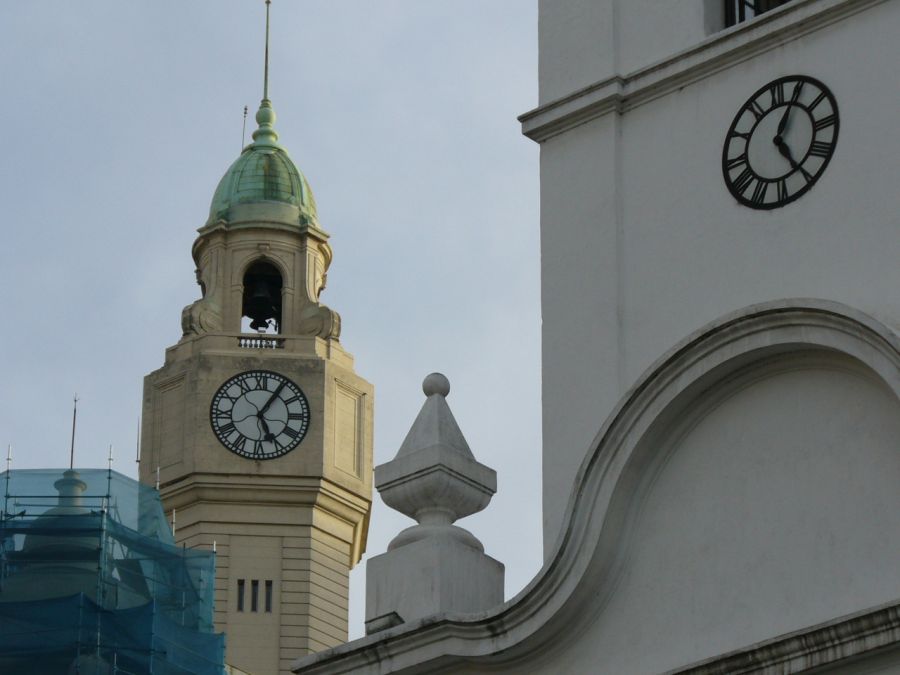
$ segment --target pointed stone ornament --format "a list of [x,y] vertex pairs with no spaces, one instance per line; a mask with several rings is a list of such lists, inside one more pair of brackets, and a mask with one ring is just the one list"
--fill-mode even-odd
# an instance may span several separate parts
[[479,612],[503,602],[504,566],[486,554],[480,541],[468,531],[453,524],[457,520],[485,509],[496,490],[496,473],[475,459],[446,401],[451,386],[441,373],[432,373],[422,382],[426,400],[394,460],[375,468],[375,485],[386,505],[416,520],[417,524],[404,530],[390,542],[387,553],[370,559],[367,564],[366,630],[370,633],[402,623],[438,614]]
[[449,380],[442,373],[432,373],[425,378],[422,386],[426,401],[397,453],[397,457],[407,456],[419,450],[439,445],[474,460],[474,457],[446,401],[450,388]]

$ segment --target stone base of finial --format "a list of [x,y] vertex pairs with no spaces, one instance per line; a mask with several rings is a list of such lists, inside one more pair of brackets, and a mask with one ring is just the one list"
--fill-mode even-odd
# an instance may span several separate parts
[[366,633],[371,634],[403,622],[443,613],[475,613],[484,611],[502,603],[504,598],[504,565],[476,548],[466,544],[450,530],[462,529],[451,525],[446,536],[441,536],[438,528],[433,528],[430,536],[398,547],[368,560],[366,590]]

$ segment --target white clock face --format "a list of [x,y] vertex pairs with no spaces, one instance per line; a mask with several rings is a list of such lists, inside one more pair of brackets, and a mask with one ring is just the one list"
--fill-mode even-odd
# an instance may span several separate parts
[[210,411],[211,426],[221,443],[231,451],[241,456],[259,460],[280,457],[291,451],[303,440],[309,425],[309,405],[303,392],[296,384],[282,375],[269,371],[247,371],[231,378],[220,387],[213,398]]

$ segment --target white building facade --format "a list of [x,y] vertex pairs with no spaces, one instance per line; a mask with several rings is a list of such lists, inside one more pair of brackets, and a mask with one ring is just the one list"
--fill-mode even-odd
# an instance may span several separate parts
[[530,585],[507,603],[480,613],[402,617],[405,622],[298,662],[295,673],[900,673],[900,293],[900,136],[894,128],[900,111],[900,2],[896,0],[803,0],[758,4],[758,15],[718,0],[663,3],[646,0],[540,0],[540,107],[522,116],[523,133],[541,144],[544,484],[545,566]]

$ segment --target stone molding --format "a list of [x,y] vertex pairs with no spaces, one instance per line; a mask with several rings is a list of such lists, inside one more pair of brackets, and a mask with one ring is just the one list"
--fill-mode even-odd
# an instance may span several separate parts
[[885,0],[795,0],[767,14],[718,32],[699,44],[656,63],[627,74],[617,73],[564,97],[551,101],[518,117],[524,135],[539,143],[580,125],[613,112],[623,113],[755,56],[823,28]]
[[168,507],[180,511],[199,504],[229,505],[259,507],[254,510],[252,522],[261,526],[266,524],[259,520],[261,509],[273,509],[272,523],[281,525],[285,512],[300,507],[319,511],[345,523],[350,534],[351,558],[348,564],[352,567],[360,560],[365,550],[371,506],[370,501],[326,479],[313,477],[248,476],[244,475],[206,473],[193,475],[187,479],[159,486],[161,494],[165,499]]
[[669,672],[664,675],[781,675],[785,673],[795,673],[830,664],[843,659],[900,643],[900,604],[893,603],[873,611],[867,611],[758,644],[748,649],[734,652],[687,668]]
[[[726,316],[688,337],[649,368],[622,400],[601,428],[580,468],[564,519],[565,525],[550,557],[532,582],[515,597],[491,611],[467,615],[440,614],[398,626],[297,661],[294,673],[421,673],[476,662],[514,668],[564,643],[595,619],[616,580],[617,543],[627,536],[628,522],[620,515],[631,504],[621,502],[642,500],[644,493],[616,489],[628,482],[636,449],[657,420],[677,415],[698,392],[726,384],[734,373],[778,355],[832,352],[855,358],[900,397],[900,335],[864,313],[836,302],[807,299],[790,299],[754,305]],[[758,675],[795,673],[900,643],[900,605],[899,601],[773,639],[675,672],[708,675],[727,672],[754,673]],[[743,663],[746,670],[732,670]]]

